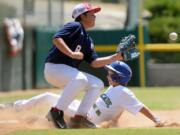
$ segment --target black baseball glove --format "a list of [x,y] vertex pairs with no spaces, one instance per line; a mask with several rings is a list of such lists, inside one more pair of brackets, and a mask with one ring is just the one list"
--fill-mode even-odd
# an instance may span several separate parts
[[122,55],[125,62],[126,61],[132,60],[138,58],[140,54],[138,50],[138,49],[135,48],[136,43],[135,42],[135,37],[134,35],[130,35],[125,37],[120,41],[120,42],[117,48],[116,52],[119,53],[119,52],[123,54]]

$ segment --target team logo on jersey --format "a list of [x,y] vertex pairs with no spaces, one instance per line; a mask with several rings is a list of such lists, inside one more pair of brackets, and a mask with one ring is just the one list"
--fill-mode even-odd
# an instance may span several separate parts
[[92,42],[91,44],[91,48],[93,51],[94,47],[94,44]]
[[106,94],[103,94],[100,96],[102,100],[103,100],[106,105],[107,109],[108,108],[112,105],[112,103],[110,99]]
[[81,35],[84,36],[83,30],[82,32],[81,30]]

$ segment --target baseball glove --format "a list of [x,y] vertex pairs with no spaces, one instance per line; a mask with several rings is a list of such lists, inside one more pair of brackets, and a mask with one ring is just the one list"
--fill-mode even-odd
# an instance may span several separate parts
[[139,53],[138,49],[134,48],[130,48],[129,50],[125,51],[122,53],[123,57],[123,60],[126,61],[133,60],[139,57],[140,53]]
[[140,54],[138,50],[138,49],[135,48],[135,37],[134,35],[131,35],[124,37],[120,42],[117,48],[116,52],[119,53],[119,52],[123,54],[122,55],[124,59],[124,61],[127,61],[132,60],[138,58]]

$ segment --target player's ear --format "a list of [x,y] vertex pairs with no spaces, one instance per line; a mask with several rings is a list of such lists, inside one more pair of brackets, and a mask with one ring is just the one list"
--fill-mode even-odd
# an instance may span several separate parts
[[83,14],[80,15],[81,20],[83,20],[85,17],[85,15]]
[[88,12],[86,12],[80,15],[82,21],[82,18],[85,18],[86,17]]

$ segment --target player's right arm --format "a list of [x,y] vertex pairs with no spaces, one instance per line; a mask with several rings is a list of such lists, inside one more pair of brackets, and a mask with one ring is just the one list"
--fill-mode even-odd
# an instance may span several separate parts
[[63,53],[68,56],[74,59],[78,59],[79,60],[83,59],[84,56],[83,53],[78,51],[79,52],[74,52],[70,49],[62,38],[54,38],[53,40],[53,44]]
[[72,46],[68,44],[70,44],[74,41],[73,38],[75,39],[79,37],[79,36],[81,25],[78,23],[72,22],[74,23],[68,23],[63,26],[53,37],[53,42],[52,40],[53,44],[57,47],[57,49],[63,53],[71,58],[80,60],[83,59],[84,56],[82,52],[78,51],[79,52],[75,51],[72,51],[72,48],[69,47]]

